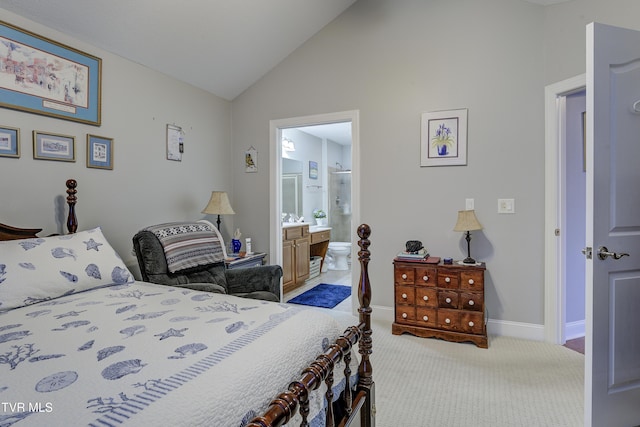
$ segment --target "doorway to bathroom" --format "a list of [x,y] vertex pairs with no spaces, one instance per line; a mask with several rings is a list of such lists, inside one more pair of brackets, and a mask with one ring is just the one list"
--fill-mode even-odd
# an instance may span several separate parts
[[[296,222],[310,225],[310,231],[317,232],[328,228],[331,236],[329,244],[335,247],[335,242],[356,242],[353,233],[359,220],[359,155],[358,110],[270,121],[270,227],[272,262],[283,266],[283,230]],[[310,257],[310,277],[303,276],[295,288],[285,294],[285,302],[321,283],[349,286],[353,292],[358,278],[352,278],[350,264],[346,269],[334,269],[336,260],[325,255],[321,269],[314,265],[314,259]],[[337,305],[336,310],[355,311],[353,297]],[[356,259],[357,248],[350,246],[346,259]],[[311,253],[317,255],[317,251],[312,248]]]

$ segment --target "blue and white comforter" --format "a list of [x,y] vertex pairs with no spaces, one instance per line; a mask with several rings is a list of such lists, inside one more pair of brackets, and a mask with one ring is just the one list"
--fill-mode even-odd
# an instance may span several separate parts
[[[334,319],[313,309],[138,282],[130,284],[92,290],[13,310],[0,315],[0,426],[136,425],[238,426],[266,408],[270,400],[293,380],[298,378],[302,369],[342,332]],[[322,396],[312,400],[312,417],[321,409]]]

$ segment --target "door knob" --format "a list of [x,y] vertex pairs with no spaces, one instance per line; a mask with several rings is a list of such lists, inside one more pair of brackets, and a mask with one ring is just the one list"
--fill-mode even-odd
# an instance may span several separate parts
[[627,253],[621,253],[609,252],[607,247],[603,246],[599,247],[598,255],[599,259],[604,260],[608,257],[611,256],[613,259],[618,260],[623,257],[625,256],[629,256],[629,254]]

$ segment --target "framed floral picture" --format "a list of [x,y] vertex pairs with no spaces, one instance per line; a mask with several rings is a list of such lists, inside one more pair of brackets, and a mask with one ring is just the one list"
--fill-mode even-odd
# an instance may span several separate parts
[[458,109],[456,110],[451,110],[423,113],[421,120],[421,166],[440,166],[463,165],[467,165],[467,109]]

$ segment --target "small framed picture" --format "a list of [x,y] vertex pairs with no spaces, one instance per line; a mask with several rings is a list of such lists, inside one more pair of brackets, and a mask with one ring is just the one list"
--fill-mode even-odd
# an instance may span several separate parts
[[257,150],[252,146],[247,150],[245,152],[245,173],[256,173],[258,170],[258,165]]
[[317,179],[318,177],[318,163],[314,161],[309,161],[309,178],[312,179]]
[[49,133],[45,133],[34,130],[33,133],[33,155],[34,159],[64,161],[75,162],[75,137],[73,136],[64,135]]
[[2,126],[0,126],[0,157],[7,157],[20,158],[20,130],[17,128],[13,128]]
[[86,167],[91,168],[106,169],[113,170],[113,139],[95,135],[87,134],[87,160]]

